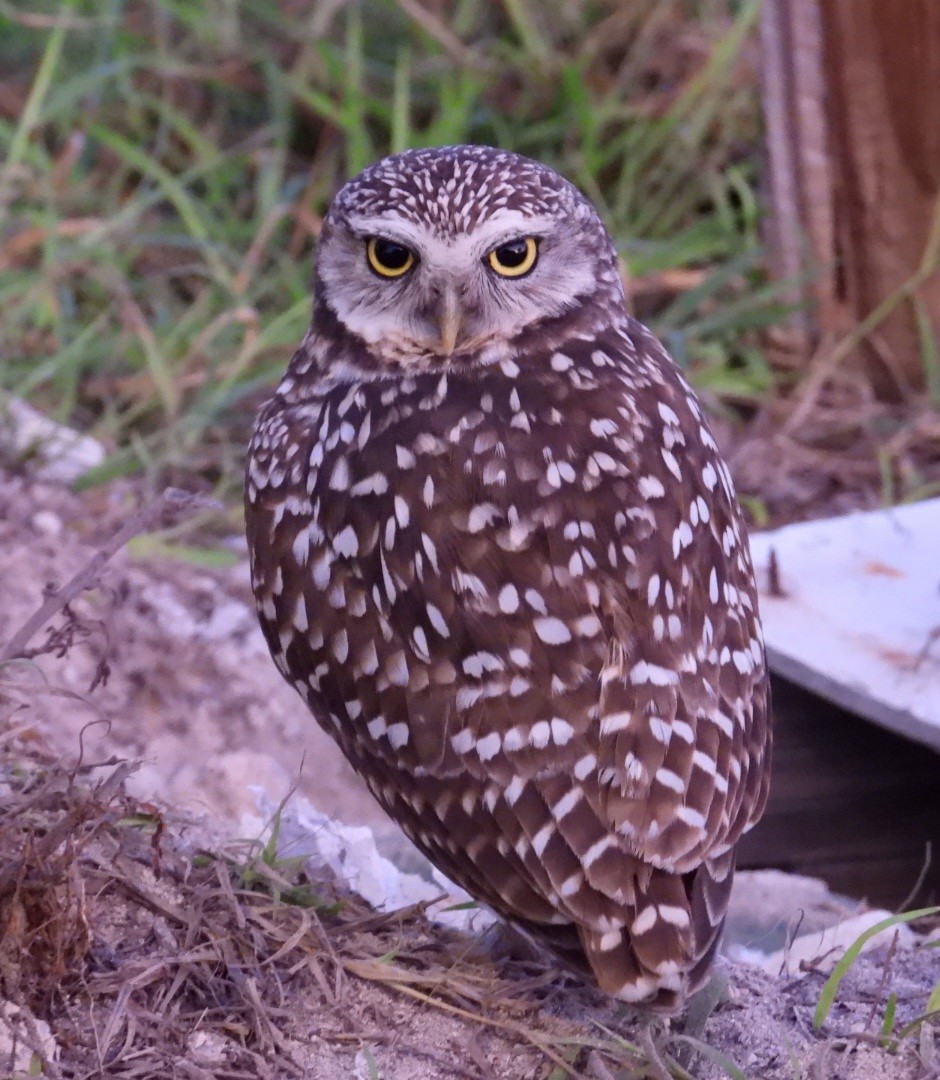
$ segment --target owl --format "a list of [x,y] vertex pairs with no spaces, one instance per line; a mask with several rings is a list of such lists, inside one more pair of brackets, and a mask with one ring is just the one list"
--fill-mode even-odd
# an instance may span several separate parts
[[753,569],[732,482],[695,395],[659,342],[627,313],[615,249],[596,211],[571,183],[536,161],[480,145],[408,151],[379,161],[341,188],[324,221],[316,263],[312,323],[275,394],[258,415],[247,460],[246,512],[253,592],[273,660],[388,813],[442,872],[618,999],[673,1011],[703,982],[713,960],[729,899],[737,840],[763,813],[769,778],[768,684]]

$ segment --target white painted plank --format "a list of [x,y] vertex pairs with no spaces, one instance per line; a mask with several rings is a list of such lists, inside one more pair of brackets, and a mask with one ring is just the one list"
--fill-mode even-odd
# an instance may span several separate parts
[[[770,532],[752,534],[751,546],[761,590],[761,609],[770,665],[776,672],[879,724],[940,751],[940,498],[917,504],[792,525]],[[770,551],[776,552],[783,597],[772,596],[769,581]]]

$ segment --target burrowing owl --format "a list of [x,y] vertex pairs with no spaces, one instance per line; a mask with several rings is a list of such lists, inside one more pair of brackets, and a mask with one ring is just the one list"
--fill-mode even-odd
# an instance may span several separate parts
[[313,321],[281,384],[257,420],[247,466],[247,524],[254,592],[273,659],[393,818],[441,871],[622,999],[674,1009],[703,980],[712,959],[728,902],[737,839],[761,816],[769,768],[768,686],[748,544],[729,475],[689,384],[650,332],[626,314],[615,249],[595,210],[573,186],[542,164],[484,146],[409,151],[379,162],[341,188],[325,220],[316,265]]

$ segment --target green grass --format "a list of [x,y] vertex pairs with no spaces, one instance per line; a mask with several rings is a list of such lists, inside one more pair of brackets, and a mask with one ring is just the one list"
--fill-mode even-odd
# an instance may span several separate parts
[[[836,1000],[841,983],[861,954],[865,945],[871,938],[884,931],[919,919],[934,918],[940,914],[940,907],[933,906],[893,915],[868,928],[852,944],[838,962],[823,987],[813,1016],[813,1027],[817,1030],[823,1027]],[[917,1029],[925,1019],[935,1018],[940,1005],[940,981],[928,997],[922,1016],[904,1028],[898,1036],[898,1041]],[[894,1019],[896,995],[889,994],[882,1023],[882,1044],[889,1043],[895,1026]]]
[[[138,471],[154,482],[199,483],[229,497],[240,483],[242,453],[254,407],[285,366],[308,321],[312,248],[322,213],[341,180],[385,153],[411,146],[470,141],[498,144],[547,161],[580,185],[599,206],[635,279],[667,284],[638,294],[639,313],[651,320],[698,384],[733,402],[754,402],[770,388],[770,375],[758,347],[760,330],[782,317],[781,289],[763,281],[754,166],[759,114],[753,52],[757,0],[649,0],[631,5],[583,0],[453,0],[446,23],[412,0],[370,0],[336,7],[297,0],[65,0],[27,5],[0,1],[0,304],[0,389],[27,397],[49,413],[104,440],[109,460],[86,483]],[[675,271],[695,271],[693,287],[680,291],[668,284]]]

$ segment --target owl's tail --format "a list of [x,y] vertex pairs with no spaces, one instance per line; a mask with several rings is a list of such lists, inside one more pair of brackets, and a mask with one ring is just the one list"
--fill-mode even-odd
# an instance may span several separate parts
[[601,989],[616,998],[667,1013],[680,1009],[686,997],[703,985],[720,939],[733,881],[734,851],[728,851],[707,861],[693,871],[681,876],[654,869],[646,886],[637,889],[632,919],[619,928],[604,933],[579,927],[581,943],[587,960]]

